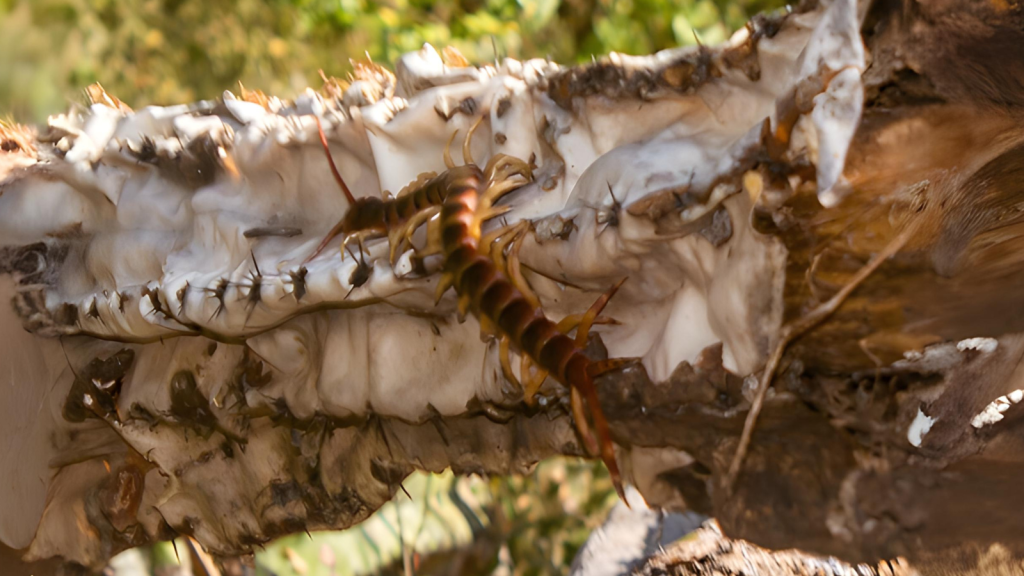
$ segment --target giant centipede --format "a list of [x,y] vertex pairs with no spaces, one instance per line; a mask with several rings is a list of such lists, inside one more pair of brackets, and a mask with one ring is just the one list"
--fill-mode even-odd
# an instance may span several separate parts
[[[438,297],[449,287],[454,287],[459,299],[460,312],[471,311],[488,330],[493,330],[562,384],[576,390],[585,399],[598,435],[600,455],[608,469],[619,495],[624,498],[609,427],[599,403],[593,378],[607,369],[584,355],[583,348],[591,323],[617,287],[597,301],[578,328],[576,339],[570,338],[533,303],[481,248],[481,223],[497,213],[490,204],[513,187],[504,182],[491,184],[479,167],[468,165],[447,171],[445,199],[441,208],[437,240],[444,257],[443,275],[438,287]],[[574,402],[574,414],[578,428],[591,451],[595,451],[588,432],[582,406]]]
[[[590,326],[617,286],[595,304],[578,327],[576,341],[568,336],[546,317],[533,296],[523,292],[481,248],[481,223],[503,211],[490,206],[499,198],[519,185],[506,179],[516,172],[529,180],[531,173],[527,163],[502,155],[494,156],[483,170],[474,164],[469,151],[472,135],[480,121],[470,129],[463,147],[464,166],[454,166],[449,153],[454,132],[445,149],[446,171],[406,194],[390,200],[368,197],[356,199],[344,183],[333,161],[320,121],[316,118],[320,138],[333,174],[350,204],[345,216],[329,233],[308,261],[318,255],[335,236],[344,234],[343,246],[352,236],[360,240],[398,233],[399,241],[434,213],[430,210],[441,206],[439,225],[431,244],[444,255],[444,274],[438,288],[438,298],[451,285],[460,296],[460,312],[471,311],[484,326],[493,326],[504,339],[561,383],[580,393],[589,407],[599,439],[596,451],[587,428],[583,406],[573,403],[575,421],[591,452],[599,451],[620,496],[625,500],[609,428],[600,406],[593,380],[603,369],[584,355],[583,349]],[[392,261],[398,244],[392,236]],[[500,171],[501,181],[492,185]]]

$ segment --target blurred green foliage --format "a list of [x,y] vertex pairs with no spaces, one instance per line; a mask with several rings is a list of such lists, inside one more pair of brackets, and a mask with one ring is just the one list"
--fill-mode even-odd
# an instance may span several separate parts
[[256,576],[354,576],[372,574],[457,574],[461,576],[499,575],[510,576],[553,576],[564,573],[592,530],[601,524],[617,498],[606,470],[601,463],[569,458],[556,458],[540,463],[532,475],[522,478],[456,478],[449,472],[438,475],[415,473],[403,482],[404,490],[361,525],[343,531],[293,535],[277,540],[255,555]]
[[496,54],[518,58],[549,57],[566,64],[614,51],[638,55],[696,41],[695,33],[705,43],[720,42],[757,12],[784,4],[779,0],[59,0],[0,0],[0,116],[11,116],[20,121],[43,121],[47,115],[65,110],[71,101],[83,102],[82,89],[94,81],[131,106],[178,103],[216,97],[225,89],[237,89],[237,82],[288,98],[308,85],[319,86],[318,69],[341,78],[350,70],[349,59],[368,56],[388,66],[401,54],[429,42],[438,47],[454,45],[472,62],[492,61]]
[[[530,476],[514,478],[455,477],[450,471],[440,474],[415,473],[408,477],[393,499],[360,524],[346,530],[294,534],[277,540],[256,551],[249,571],[228,570],[228,565],[242,566],[237,559],[223,559],[222,573],[258,576],[398,576],[440,574],[451,576],[555,576],[566,573],[577,552],[618,499],[606,469],[601,462],[569,458],[554,458],[540,463]],[[178,564],[190,565],[188,540],[180,537],[176,543],[160,543],[124,552],[113,559],[107,572],[116,576],[186,576],[189,572]]]

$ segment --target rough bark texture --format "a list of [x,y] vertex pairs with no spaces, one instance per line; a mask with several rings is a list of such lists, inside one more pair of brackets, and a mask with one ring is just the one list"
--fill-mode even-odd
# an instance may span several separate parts
[[[386,242],[370,243],[365,265],[334,250],[301,267],[304,258],[345,210],[315,141],[314,114],[323,118],[348,183],[359,197],[402,188],[427,171],[442,171],[441,152],[452,131],[488,117],[470,147],[478,160],[502,152],[534,163],[534,181],[511,197],[507,220],[531,223],[519,254],[527,278],[551,317],[578,313],[617,279],[628,276],[589,352],[641,360],[597,381],[626,476],[650,503],[713,515],[725,534],[771,548],[796,548],[870,564],[899,556],[937,567],[949,553],[974,565],[1024,555],[1024,523],[1019,516],[1024,386],[1024,256],[1024,15],[1017,1],[833,1],[758,20],[725,46],[634,58],[619,56],[567,70],[546,62],[505,62],[500,69],[446,68],[432,48],[408,55],[391,74],[367,67],[344,93],[306,94],[295,102],[234,99],[132,113],[115,99],[55,119],[39,135],[6,127],[0,166],[0,267],[4,295],[15,303],[0,314],[10,392],[2,408],[0,466],[16,497],[0,502],[0,539],[34,559],[55,557],[94,568],[119,549],[177,533],[190,534],[216,554],[236,554],[286,532],[353,525],[389,499],[412,468],[512,475],[553,454],[581,454],[564,389],[549,382],[533,407],[502,375],[494,346],[480,342],[475,321],[456,322],[452,297],[433,304],[437,264],[403,257],[389,266]],[[761,369],[784,327],[826,301],[897,237],[907,241],[830,316],[788,346],[733,490],[724,484]]]

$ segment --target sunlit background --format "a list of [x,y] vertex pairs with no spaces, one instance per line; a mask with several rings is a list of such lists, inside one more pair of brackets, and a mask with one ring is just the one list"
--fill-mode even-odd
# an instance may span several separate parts
[[495,57],[549,57],[563,64],[582,61],[614,51],[638,55],[694,42],[717,43],[745,24],[750,15],[783,4],[778,0],[367,0],[0,0],[0,115],[24,122],[41,122],[75,102],[85,102],[82,89],[97,80],[112,94],[134,107],[215,98],[241,81],[245,86],[288,98],[308,86],[320,86],[318,70],[343,79],[350,69],[349,59],[369,57],[388,66],[402,53],[420,48],[424,42],[457,47],[471,62],[493,61]]
[[[636,55],[699,42],[711,44],[723,41],[757,12],[782,6],[781,0],[299,0],[0,0],[0,118],[35,124],[86,100],[84,88],[95,81],[132,107],[216,98],[226,89],[238,90],[238,83],[286,98],[321,82],[318,70],[343,79],[351,69],[350,59],[371,58],[390,67],[398,56],[427,42],[439,47],[452,44],[473,63],[503,58],[547,57],[564,64],[579,62],[614,51]],[[270,544],[252,559],[234,561],[255,567],[258,574],[313,576],[386,573],[532,575],[564,574],[590,531],[600,524],[617,497],[601,464],[561,459],[541,464],[531,477],[515,479],[458,478],[417,474],[405,481],[405,490],[366,523],[344,532],[295,535]],[[110,570],[118,576],[183,574],[180,564],[189,560],[185,541],[142,548],[117,558]]]

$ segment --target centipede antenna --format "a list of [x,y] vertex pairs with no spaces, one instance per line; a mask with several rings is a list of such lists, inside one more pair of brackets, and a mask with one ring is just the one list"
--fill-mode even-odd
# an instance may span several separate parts
[[313,116],[317,125],[319,138],[326,155],[333,176],[344,194],[350,205],[355,204],[356,200],[344,181],[334,162],[320,118],[316,115]]

